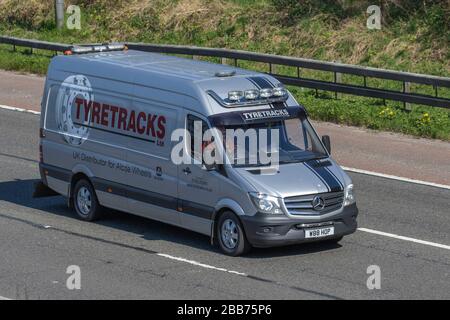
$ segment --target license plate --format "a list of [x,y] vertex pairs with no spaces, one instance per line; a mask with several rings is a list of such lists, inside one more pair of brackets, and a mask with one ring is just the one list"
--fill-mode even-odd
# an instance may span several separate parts
[[310,229],[306,229],[305,232],[305,238],[317,238],[324,237],[332,235],[334,235],[334,227],[332,226],[330,227],[326,227]]

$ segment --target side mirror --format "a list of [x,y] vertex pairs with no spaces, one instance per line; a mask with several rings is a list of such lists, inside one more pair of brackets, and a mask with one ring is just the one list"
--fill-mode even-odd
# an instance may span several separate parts
[[323,136],[322,137],[322,142],[327,150],[330,155],[331,153],[331,146],[330,137],[331,136],[325,135]]

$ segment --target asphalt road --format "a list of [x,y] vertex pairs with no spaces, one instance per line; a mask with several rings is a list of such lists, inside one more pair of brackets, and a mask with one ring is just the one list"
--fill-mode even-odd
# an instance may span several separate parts
[[[338,245],[313,244],[267,249],[258,249],[243,257],[233,258],[222,255],[216,248],[210,246],[207,237],[175,227],[118,212],[109,212],[102,221],[94,223],[81,222],[68,208],[63,197],[36,199],[31,197],[33,183],[39,178],[37,159],[38,133],[38,115],[0,109],[0,296],[15,299],[161,299],[407,299],[450,299],[450,247],[443,248],[361,231],[347,237]],[[351,173],[357,191],[357,199],[360,210],[359,223],[360,227],[450,246],[450,190],[414,184],[366,175]],[[81,290],[69,290],[66,286],[68,265],[78,265],[81,270]],[[366,285],[369,265],[378,265],[381,271],[381,289],[369,290]]]

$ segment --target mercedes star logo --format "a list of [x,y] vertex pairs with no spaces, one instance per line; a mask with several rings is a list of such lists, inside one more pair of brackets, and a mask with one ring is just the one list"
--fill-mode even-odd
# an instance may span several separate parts
[[324,199],[323,198],[319,196],[315,196],[312,201],[312,205],[314,210],[319,211],[324,209],[325,205]]

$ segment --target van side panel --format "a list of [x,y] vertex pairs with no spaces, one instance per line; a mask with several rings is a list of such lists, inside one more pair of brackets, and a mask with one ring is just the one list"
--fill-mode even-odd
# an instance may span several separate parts
[[[49,187],[67,196],[72,175],[79,172],[88,171],[92,173],[91,181],[97,191],[100,204],[122,210],[128,209],[127,203],[119,200],[111,201],[113,195],[120,195],[120,191],[110,187],[107,183],[98,184],[98,180],[120,184],[129,179],[129,171],[126,165],[126,150],[129,137],[118,128],[112,124],[111,114],[102,114],[103,106],[130,106],[132,101],[129,95],[134,87],[126,83],[75,74],[66,73],[62,82],[51,81],[48,105],[44,118],[44,126],[47,137],[42,141],[45,167],[48,172],[48,181]],[[63,175],[57,174],[57,170],[67,172]],[[105,192],[112,193],[107,198],[104,194]],[[78,170],[84,166],[88,170]],[[58,73],[59,78],[62,73]]]
[[[167,105],[154,101],[141,98],[133,98],[132,110],[139,116],[138,130],[140,129],[148,139],[139,139],[129,138],[127,146],[127,162],[133,169],[133,176],[126,182],[131,188],[128,199],[130,212],[149,218],[180,226],[180,214],[177,209],[177,189],[178,185],[177,166],[171,161],[171,153],[172,147],[171,134],[177,127],[177,122],[179,115],[179,109],[172,105]],[[135,96],[143,96],[147,88],[135,86]]]

